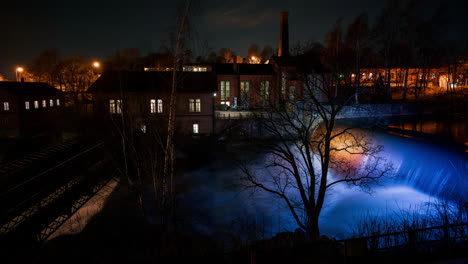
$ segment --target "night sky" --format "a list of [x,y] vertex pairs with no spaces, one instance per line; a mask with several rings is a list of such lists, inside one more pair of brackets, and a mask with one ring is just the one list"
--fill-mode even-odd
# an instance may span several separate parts
[[[102,1],[95,0],[67,1],[42,0],[31,3],[24,1],[11,1],[0,6],[0,74],[12,78],[16,65],[25,65],[42,51],[51,48],[57,48],[64,56],[81,55],[100,60],[124,48],[139,48],[144,56],[149,51],[157,51],[163,42],[168,39],[168,33],[176,22],[177,1],[139,0],[124,0]],[[279,34],[279,11],[289,11],[290,42],[317,40],[321,42],[326,32],[330,30],[337,18],[342,17],[346,23],[362,12],[368,12],[371,19],[386,5],[388,1],[368,0],[345,1],[341,0],[239,0],[235,1],[217,0],[198,0],[194,9],[191,22],[193,27],[192,41],[191,45],[196,53],[206,53],[209,47],[218,50],[223,47],[232,49],[240,56],[246,56],[248,46],[254,42],[262,47],[267,43],[276,50]],[[448,31],[451,39],[467,40],[468,13],[468,1],[460,0],[424,0],[425,6],[435,7],[443,3],[447,6],[447,14],[450,19]]]

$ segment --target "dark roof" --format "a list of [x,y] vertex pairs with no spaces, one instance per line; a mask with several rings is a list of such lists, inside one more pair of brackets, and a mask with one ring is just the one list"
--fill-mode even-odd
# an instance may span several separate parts
[[[111,93],[120,92],[121,88],[127,92],[171,92],[172,72],[160,71],[110,71],[108,72],[104,72],[88,90],[91,93]],[[198,92],[215,92],[217,89],[217,78],[214,72],[181,72],[178,77],[181,83],[177,91],[183,93]]]
[[47,83],[31,82],[14,82],[2,81],[0,84],[0,90],[4,90],[10,94],[21,97],[26,96],[44,96],[57,95],[61,95],[62,92],[58,90],[52,86]]
[[272,65],[268,64],[254,64],[238,63],[236,72],[234,68],[234,64],[230,63],[218,63],[212,65],[212,70],[219,75],[232,75],[236,74],[245,75],[273,75],[273,69]]

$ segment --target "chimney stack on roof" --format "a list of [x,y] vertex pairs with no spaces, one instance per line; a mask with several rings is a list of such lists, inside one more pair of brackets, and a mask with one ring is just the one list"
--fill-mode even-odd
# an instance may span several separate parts
[[281,57],[288,57],[289,55],[289,44],[288,23],[288,12],[281,12],[280,21],[280,33],[278,51],[278,56]]

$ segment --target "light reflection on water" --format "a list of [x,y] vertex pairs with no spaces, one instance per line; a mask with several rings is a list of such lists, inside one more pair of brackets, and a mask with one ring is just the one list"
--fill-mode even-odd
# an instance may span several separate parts
[[[442,146],[434,145],[414,139],[410,139],[384,133],[377,133],[376,138],[385,148],[385,155],[394,163],[399,175],[395,178],[383,180],[382,185],[373,186],[372,193],[365,193],[358,188],[344,185],[336,185],[328,194],[320,219],[321,233],[338,239],[347,238],[360,221],[372,217],[391,218],[403,213],[422,208],[429,203],[437,203],[443,198],[455,200],[460,199],[467,201],[468,189],[467,177],[468,165],[466,153],[455,152]],[[182,197],[193,211],[198,211],[192,222],[199,230],[214,235],[227,232],[260,232],[263,237],[270,237],[279,232],[294,231],[297,226],[284,204],[267,193],[260,191],[253,193],[241,192],[237,189],[228,187],[239,174],[238,170],[229,159],[214,160],[211,165],[196,171],[186,174],[185,177],[195,182],[196,188],[191,192]],[[256,163],[262,163],[260,157]],[[426,214],[431,212],[421,211]]]

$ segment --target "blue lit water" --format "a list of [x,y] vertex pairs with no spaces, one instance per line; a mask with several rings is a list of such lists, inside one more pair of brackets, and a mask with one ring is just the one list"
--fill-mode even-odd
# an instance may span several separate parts
[[[327,236],[339,239],[349,237],[359,223],[372,218],[395,219],[406,213],[432,214],[426,205],[439,203],[443,200],[468,202],[468,162],[467,153],[461,148],[455,148],[444,141],[434,141],[429,139],[411,138],[390,134],[382,131],[373,133],[377,142],[385,147],[384,155],[395,165],[396,177],[384,179],[379,185],[373,185],[370,194],[354,186],[337,185],[327,193],[327,198],[320,219],[321,233]],[[255,192],[242,191],[235,181],[241,173],[231,159],[223,153],[217,153],[209,165],[183,175],[193,188],[179,198],[186,206],[183,210],[192,212],[189,221],[197,228],[208,235],[230,237],[242,234],[245,240],[270,237],[279,232],[294,231],[297,226],[284,203],[271,195],[259,190]],[[256,161],[260,165],[263,159],[258,157]],[[340,177],[331,173],[331,179]]]

